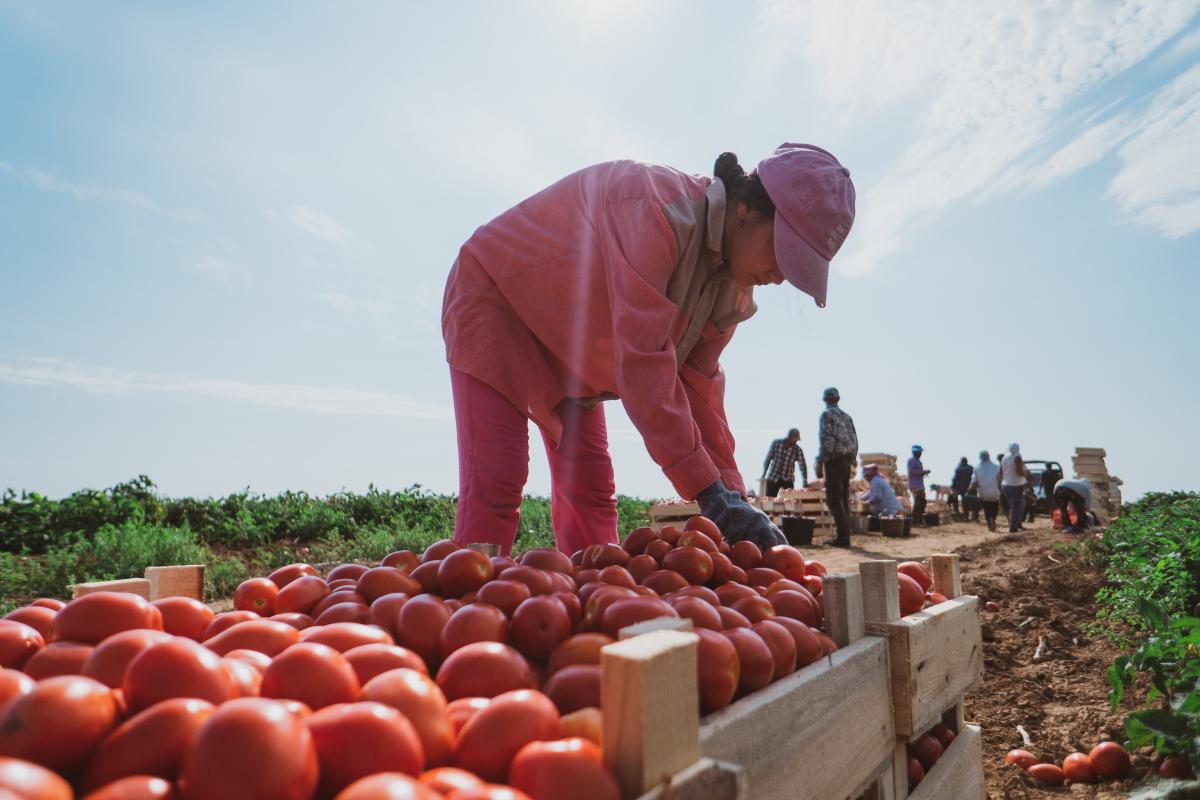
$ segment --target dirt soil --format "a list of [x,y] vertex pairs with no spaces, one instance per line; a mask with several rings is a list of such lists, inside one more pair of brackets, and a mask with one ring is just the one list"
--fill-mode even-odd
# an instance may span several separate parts
[[[1121,738],[1124,709],[1111,713],[1108,698],[1107,668],[1120,651],[1103,639],[1090,639],[1084,631],[1095,615],[1094,594],[1104,583],[1102,572],[1071,556],[1069,549],[1079,538],[1052,530],[1044,520],[1017,534],[989,533],[983,525],[960,523],[918,530],[908,539],[885,539],[875,534],[853,536],[851,550],[819,546],[805,552],[835,571],[852,571],[860,560],[877,558],[920,559],[935,553],[959,553],[965,592],[1001,605],[1000,612],[983,611],[984,677],[965,700],[965,718],[981,726],[989,800],[1012,800],[1016,798],[1123,798],[1152,768],[1148,753],[1134,754],[1134,777],[1124,782],[1051,788],[1035,783],[1016,767],[1004,767],[1004,756],[1011,748],[1024,747],[1042,759],[1059,763],[1071,752],[1087,752],[1101,740]],[[1032,661],[1041,636],[1047,644],[1044,660]],[[1016,725],[1024,726],[1034,745],[1024,746]]]

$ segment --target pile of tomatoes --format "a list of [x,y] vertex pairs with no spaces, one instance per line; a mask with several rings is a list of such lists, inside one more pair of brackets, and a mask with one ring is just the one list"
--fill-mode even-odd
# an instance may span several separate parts
[[[1075,752],[1065,757],[1061,766],[1051,763],[1042,763],[1034,754],[1022,749],[1014,749],[1006,755],[1005,764],[1018,766],[1041,784],[1060,787],[1068,780],[1074,783],[1095,783],[1107,779],[1123,779],[1130,774],[1131,762],[1128,752],[1115,742],[1105,741],[1095,746],[1089,753]],[[1186,759],[1182,759],[1182,765],[1175,763],[1172,768],[1183,767],[1182,773],[1176,776],[1164,770],[1164,777],[1186,777],[1190,770],[1186,770]]]
[[907,745],[907,776],[910,791],[917,786],[949,747],[956,737],[955,732],[945,725],[939,723]]
[[[636,529],[622,545],[596,545],[569,557],[553,549],[530,549],[517,562],[441,540],[422,553],[396,551],[378,565],[342,564],[323,576],[309,564],[292,564],[238,586],[232,611],[217,614],[199,601],[177,596],[149,603],[134,595],[102,592],[63,602],[42,598],[0,620],[0,798],[90,798],[96,800],[278,798],[450,798],[454,800],[612,800],[620,791],[601,758],[600,650],[628,625],[660,617],[688,617],[699,636],[699,702],[707,714],[837,649],[821,629],[823,566],[786,544],[763,553],[748,541],[729,545],[711,520],[696,516],[683,528]],[[927,602],[928,575],[918,563],[918,580],[901,575],[901,608]]]

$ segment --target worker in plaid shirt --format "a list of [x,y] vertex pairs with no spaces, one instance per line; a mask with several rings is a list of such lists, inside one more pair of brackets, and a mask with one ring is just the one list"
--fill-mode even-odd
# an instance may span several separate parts
[[798,463],[802,479],[802,485],[807,484],[807,466],[803,451],[798,445],[800,434],[798,429],[792,428],[786,438],[777,439],[772,442],[763,466],[763,477],[766,481],[766,496],[776,497],[780,489],[789,489],[794,488],[795,467]]

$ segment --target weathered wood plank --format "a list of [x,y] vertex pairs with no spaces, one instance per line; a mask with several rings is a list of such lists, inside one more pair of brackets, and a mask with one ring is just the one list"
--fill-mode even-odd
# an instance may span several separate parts
[[931,556],[932,588],[947,598],[952,599],[962,595],[962,588],[959,559],[957,555],[951,554],[935,554]]
[[911,800],[986,800],[987,796],[982,760],[982,740],[979,727],[972,725],[965,725],[950,746],[925,777],[907,797]]
[[638,797],[699,760],[698,636],[693,633],[661,630],[608,645],[601,652],[602,683],[601,700],[604,721],[603,740],[604,759],[616,776],[625,798]]
[[72,586],[72,598],[77,598],[81,596],[98,592],[115,592],[136,594],[148,600],[150,599],[151,589],[150,581],[143,578],[134,578],[117,580],[79,583]]
[[674,775],[669,782],[665,781],[661,784],[638,798],[638,800],[737,800],[746,797],[741,776],[742,772],[738,766],[702,758],[691,766]]
[[180,566],[166,566],[146,567],[144,576],[150,583],[150,599],[155,600],[166,597],[182,596],[204,601],[204,579],[205,565],[182,565]]
[[693,622],[690,618],[667,617],[661,617],[648,620],[625,627],[618,632],[618,640],[624,640],[636,636],[652,633],[661,630],[669,630],[683,632],[693,632]]
[[868,626],[890,622],[900,618],[898,581],[896,570],[896,562],[891,560],[859,562],[859,571],[862,577],[861,591],[864,619]]
[[802,800],[838,800],[864,790],[893,750],[895,737],[891,711],[888,707],[889,678],[886,641],[877,637],[865,637],[805,668],[704,718],[700,731],[701,751],[706,757],[739,765],[744,770],[748,798],[767,800],[798,798]]

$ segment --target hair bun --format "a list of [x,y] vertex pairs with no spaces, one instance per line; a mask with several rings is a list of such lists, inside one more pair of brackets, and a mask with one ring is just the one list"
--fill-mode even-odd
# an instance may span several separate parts
[[714,175],[725,184],[727,189],[732,189],[737,180],[745,176],[745,170],[739,165],[737,155],[732,152],[722,152],[714,164]]

